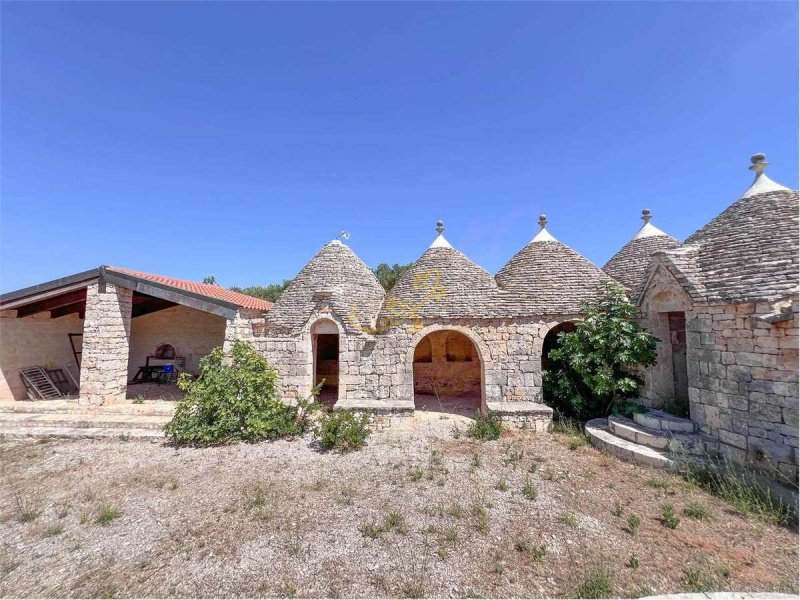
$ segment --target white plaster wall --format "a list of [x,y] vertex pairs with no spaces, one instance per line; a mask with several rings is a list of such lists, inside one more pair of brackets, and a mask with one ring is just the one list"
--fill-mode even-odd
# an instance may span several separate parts
[[186,366],[189,372],[197,373],[200,359],[207,355],[214,347],[223,345],[227,322],[225,318],[183,306],[176,306],[134,318],[131,325],[130,353],[128,363],[128,380],[132,379],[140,366],[144,366],[147,355],[152,355],[157,347],[162,344],[170,344],[175,347],[178,356],[185,356],[187,360]]
[[19,377],[18,370],[23,367],[34,366],[43,366],[47,368],[70,366],[70,371],[74,377],[78,377],[78,369],[73,356],[68,333],[83,333],[83,321],[75,314],[52,320],[47,312],[19,319],[14,316],[15,311],[8,311],[8,315],[0,315],[0,400],[27,399],[26,391]]

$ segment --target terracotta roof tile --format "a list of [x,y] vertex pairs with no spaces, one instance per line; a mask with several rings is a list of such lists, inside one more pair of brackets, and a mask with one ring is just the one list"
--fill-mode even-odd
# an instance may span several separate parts
[[265,300],[233,291],[220,286],[200,283],[188,280],[167,277],[115,266],[106,266],[108,270],[135,276],[140,278],[170,286],[211,298],[236,304],[242,308],[269,311],[272,307],[273,303]]

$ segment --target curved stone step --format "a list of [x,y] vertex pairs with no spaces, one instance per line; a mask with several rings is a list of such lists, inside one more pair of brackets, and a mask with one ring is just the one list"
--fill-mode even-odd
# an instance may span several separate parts
[[619,415],[614,415],[608,418],[609,431],[616,436],[632,442],[666,452],[681,452],[694,455],[705,455],[718,449],[718,442],[709,436],[701,433],[688,434],[684,433],[675,433],[660,429],[653,429],[639,424],[635,421]]
[[610,430],[607,419],[601,418],[589,421],[585,427],[585,432],[591,443],[596,447],[606,451],[624,460],[637,463],[660,468],[667,468],[674,462],[663,453],[649,447],[615,436]]
[[634,421],[641,426],[657,430],[669,431],[675,433],[694,433],[696,430],[696,424],[688,419],[677,417],[660,410],[652,409],[645,413],[638,413],[634,414]]

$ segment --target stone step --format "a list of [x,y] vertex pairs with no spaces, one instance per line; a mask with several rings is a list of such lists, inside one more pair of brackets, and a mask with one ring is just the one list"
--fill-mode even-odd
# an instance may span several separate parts
[[161,441],[164,437],[160,430],[148,429],[108,428],[78,427],[56,427],[52,426],[42,427],[10,427],[0,424],[0,439],[7,438],[36,438],[40,439],[57,438],[92,439],[128,439]]
[[632,442],[665,452],[683,453],[702,456],[718,450],[718,442],[709,436],[699,433],[690,434],[684,433],[675,433],[660,429],[651,429],[623,416],[614,415],[608,418],[609,431],[616,436]]
[[669,468],[673,462],[664,452],[618,437],[612,433],[609,427],[608,419],[600,418],[586,422],[585,432],[592,445],[624,460],[658,468]]
[[174,412],[174,402],[166,401],[146,401],[142,403],[124,402],[109,405],[97,406],[89,406],[80,404],[76,401],[59,400],[45,401],[22,401],[0,401],[0,414],[7,413],[42,413],[106,415],[127,415],[160,416],[171,417]]
[[171,418],[162,416],[86,414],[74,413],[14,413],[0,413],[0,433],[7,428],[19,429],[24,428],[56,428],[79,429],[83,428],[100,429],[150,430],[160,432],[162,428]]
[[634,420],[637,424],[651,429],[667,431],[675,433],[694,433],[696,430],[696,424],[688,419],[677,417],[660,410],[650,409],[647,413],[634,413]]

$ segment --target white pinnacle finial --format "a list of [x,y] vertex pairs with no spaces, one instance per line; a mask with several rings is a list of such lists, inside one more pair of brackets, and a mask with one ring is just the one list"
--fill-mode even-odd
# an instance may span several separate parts
[[538,222],[540,226],[540,231],[531,241],[531,243],[536,242],[544,242],[557,241],[547,230],[546,228],[548,221],[547,217],[544,213],[539,216]]
[[766,168],[769,164],[766,160],[766,157],[764,153],[755,153],[751,158],[751,165],[748,169],[754,171],[757,175],[763,173]]
[[445,239],[443,235],[444,227],[443,222],[440,220],[436,222],[436,229],[438,236],[431,245],[430,248],[452,248],[449,242]]
[[641,218],[644,222],[644,224],[632,239],[638,239],[659,236],[666,236],[667,234],[650,223],[652,216],[650,209],[647,208],[643,209]]
[[748,197],[764,193],[784,190],[789,191],[786,187],[779,184],[770,179],[764,171],[769,164],[764,153],[757,153],[751,156],[751,166],[748,168],[755,173],[755,180],[748,190],[744,193],[742,197]]

